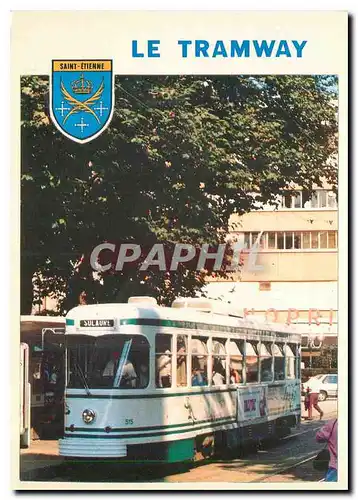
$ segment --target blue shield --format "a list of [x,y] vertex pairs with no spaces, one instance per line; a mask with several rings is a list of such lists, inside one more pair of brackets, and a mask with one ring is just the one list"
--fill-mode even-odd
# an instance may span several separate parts
[[50,87],[50,109],[51,117],[56,127],[67,137],[79,143],[85,143],[92,140],[102,133],[109,124],[113,114],[114,99],[113,70],[112,60],[52,60],[52,79]]

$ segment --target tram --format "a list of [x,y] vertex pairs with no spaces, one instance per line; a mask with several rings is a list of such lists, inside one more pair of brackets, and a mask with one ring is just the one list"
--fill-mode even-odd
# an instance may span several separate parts
[[285,435],[300,423],[300,336],[289,326],[263,322],[241,317],[230,310],[224,311],[211,301],[197,298],[174,300],[171,307],[160,307],[152,297],[131,297],[127,304],[82,305],[69,311],[66,317],[65,347],[66,351],[65,406],[65,423],[64,436],[59,442],[60,455],[65,457],[106,458],[170,463],[191,460],[198,455],[208,456],[213,452],[236,450],[249,441]]

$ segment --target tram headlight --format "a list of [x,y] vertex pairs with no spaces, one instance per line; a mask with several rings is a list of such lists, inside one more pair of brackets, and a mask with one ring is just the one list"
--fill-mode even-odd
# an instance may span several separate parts
[[94,421],[96,415],[94,411],[90,409],[85,409],[82,413],[82,418],[84,422],[88,424]]

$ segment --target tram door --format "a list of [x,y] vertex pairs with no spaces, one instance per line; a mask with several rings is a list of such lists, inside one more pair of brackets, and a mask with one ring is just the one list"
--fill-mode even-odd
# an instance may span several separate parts
[[20,446],[25,448],[29,447],[31,434],[31,386],[29,382],[29,346],[25,343],[21,343],[20,346]]

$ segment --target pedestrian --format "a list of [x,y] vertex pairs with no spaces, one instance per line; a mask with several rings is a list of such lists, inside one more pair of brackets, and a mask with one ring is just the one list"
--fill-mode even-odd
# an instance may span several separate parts
[[324,414],[318,403],[319,399],[320,387],[320,381],[321,380],[312,378],[309,382],[308,392],[310,393],[310,400],[312,405],[315,409],[320,415],[320,419],[322,419]]
[[319,442],[326,442],[328,447],[329,455],[329,460],[328,469],[326,473],[325,480],[327,482],[337,482],[337,471],[338,467],[337,456],[337,431],[338,423],[337,419],[332,419],[319,430],[316,435],[316,440]]

